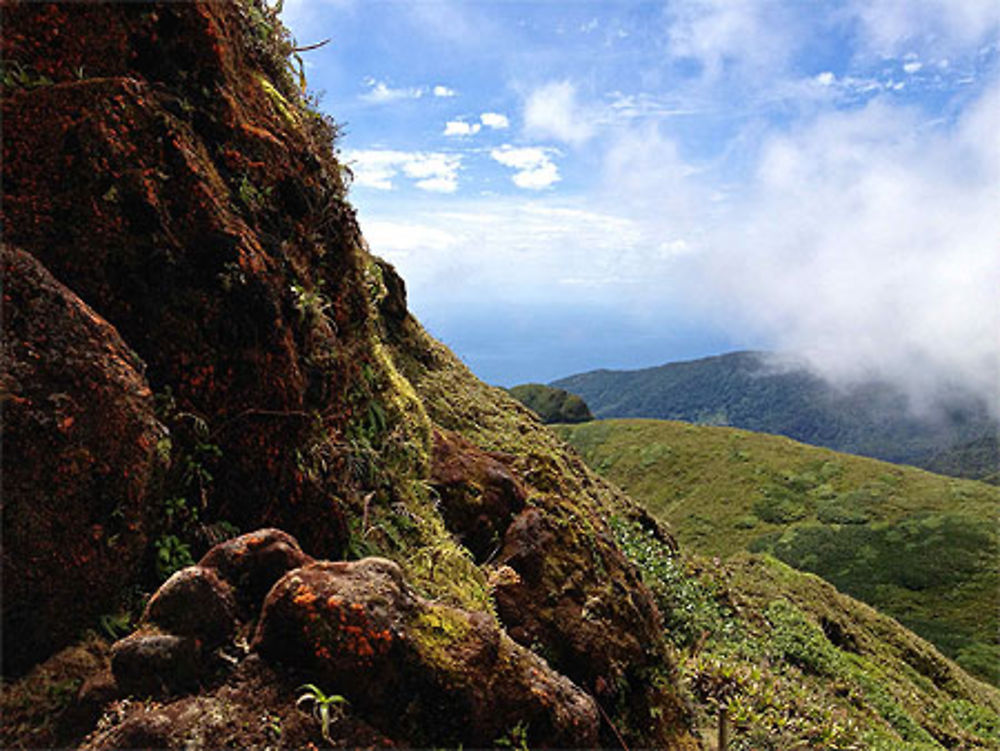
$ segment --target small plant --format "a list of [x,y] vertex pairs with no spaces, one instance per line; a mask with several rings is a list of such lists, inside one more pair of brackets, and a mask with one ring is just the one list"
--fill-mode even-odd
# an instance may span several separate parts
[[163,535],[155,541],[156,555],[155,563],[158,576],[164,581],[177,571],[188,566],[194,565],[189,546],[183,542],[175,535]]
[[506,734],[498,738],[493,742],[499,747],[512,749],[512,751],[529,751],[528,740],[528,726],[526,722],[521,721],[508,730]]
[[299,314],[300,323],[308,321],[312,325],[317,324],[331,306],[330,302],[322,292],[323,281],[319,280],[314,289],[309,289],[298,283],[291,284],[291,290],[295,296],[294,305]]
[[298,689],[301,693],[296,702],[296,706],[301,709],[307,706],[311,706],[310,714],[320,723],[322,737],[327,743],[334,745],[329,733],[332,722],[340,719],[342,715],[342,705],[349,703],[343,696],[335,694],[327,695],[316,684],[305,684]]
[[280,740],[283,733],[281,716],[268,712],[264,712],[260,719],[263,730],[269,741],[275,742]]
[[0,63],[0,83],[3,87],[31,89],[43,86],[48,86],[54,83],[49,77],[39,73],[30,66],[25,66],[14,60],[5,60]]
[[112,642],[117,641],[130,633],[134,630],[134,625],[131,613],[125,612],[111,614],[105,614],[100,617],[99,622],[102,630]]

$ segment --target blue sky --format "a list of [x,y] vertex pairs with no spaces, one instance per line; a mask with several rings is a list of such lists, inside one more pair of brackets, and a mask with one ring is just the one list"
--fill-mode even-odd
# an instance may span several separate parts
[[372,250],[396,264],[407,282],[412,312],[486,381],[503,385],[551,379],[596,367],[638,367],[743,348],[769,348],[800,353],[833,378],[849,379],[874,372],[904,381],[916,393],[934,388],[946,375],[994,390],[1000,318],[1000,82],[997,41],[1000,11],[995,0],[663,0],[654,3],[631,0],[285,0],[283,16],[301,45],[332,38],[328,46],[304,54],[310,88],[322,94],[321,106],[344,126],[340,155],[355,173],[351,195]]

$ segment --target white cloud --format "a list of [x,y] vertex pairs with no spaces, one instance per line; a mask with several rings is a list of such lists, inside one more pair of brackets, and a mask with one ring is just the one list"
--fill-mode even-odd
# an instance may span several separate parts
[[459,120],[454,121],[448,121],[443,132],[444,136],[470,136],[479,132],[482,126],[478,123],[469,123]]
[[703,76],[710,81],[719,78],[723,73],[740,72],[745,77],[781,70],[804,39],[794,3],[787,5],[769,0],[679,0],[668,6],[668,50],[672,57],[694,59],[701,63]]
[[462,159],[460,155],[429,152],[407,152],[391,150],[372,149],[368,150],[351,150],[344,152],[344,159],[353,172],[355,185],[382,190],[391,190],[395,188],[394,180],[401,175],[413,180],[416,188],[433,192],[452,193],[457,189],[458,177]]
[[399,220],[374,220],[364,222],[364,234],[370,246],[380,254],[387,254],[396,260],[407,257],[412,251],[430,248],[437,250],[444,250],[455,246],[461,239],[445,228]]
[[558,153],[551,149],[540,147],[515,147],[508,144],[490,151],[490,155],[494,160],[505,166],[513,168],[516,172],[512,179],[517,186],[525,189],[538,190],[549,187],[561,179],[556,166],[551,160],[551,155]]
[[995,291],[1000,288],[1000,215],[996,210],[997,187],[1000,183],[1000,109],[995,106],[1000,87],[994,87],[952,127],[925,130],[918,111],[876,100],[861,109],[826,114],[767,141],[745,211],[711,236],[711,251],[701,256],[701,277],[711,286],[711,299],[729,315],[766,333],[782,348],[806,354],[825,373],[846,381],[876,372],[908,387],[915,399],[927,399],[945,375],[958,375],[997,404],[1000,309]]
[[432,90],[433,96],[441,98],[449,98],[457,96],[456,91],[444,85],[435,85]]
[[[488,201],[465,201],[445,210],[413,212],[399,205],[375,215],[361,214],[361,226],[373,251],[396,264],[407,282],[414,308],[423,310],[464,294],[481,303],[485,292],[516,301],[546,300],[579,303],[579,286],[585,286],[590,294],[604,294],[614,299],[623,283],[633,285],[642,278],[629,269],[630,279],[623,276],[623,257],[634,253],[641,236],[634,222],[624,217],[571,204],[549,202],[544,198],[533,197],[530,201],[519,199],[492,199]],[[454,282],[457,277],[464,281],[458,288]]]
[[425,87],[392,88],[384,82],[369,78],[365,80],[365,84],[371,89],[360,96],[362,100],[373,103],[385,103],[409,99],[420,99],[427,91]]
[[899,55],[919,45],[941,54],[974,47],[985,42],[995,42],[1000,24],[1000,11],[995,0],[869,0],[851,0],[847,11],[858,18],[863,39],[871,54],[890,56]]
[[819,84],[823,86],[832,86],[836,81],[836,77],[831,71],[825,71],[815,76],[814,80]]
[[527,134],[538,137],[551,137],[573,145],[579,145],[590,139],[595,131],[591,122],[592,115],[580,107],[576,100],[576,90],[572,83],[565,81],[547,83],[533,91],[528,97],[525,107],[525,125]]
[[909,74],[913,74],[919,71],[923,68],[923,64],[918,61],[912,61],[904,63],[903,67],[904,71]]
[[500,129],[505,129],[509,127],[509,120],[506,115],[492,112],[485,112],[481,114],[480,118],[482,125],[495,130]]

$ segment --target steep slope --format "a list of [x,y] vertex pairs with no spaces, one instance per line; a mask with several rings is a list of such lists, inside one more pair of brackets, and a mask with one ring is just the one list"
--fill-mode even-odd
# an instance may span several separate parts
[[999,685],[1000,645],[996,639],[1000,623],[995,605],[1000,579],[998,568],[996,515],[1000,505],[1000,489],[974,481],[955,479],[797,443],[789,439],[733,429],[654,420],[608,420],[577,426],[558,426],[558,430],[592,466],[642,501],[655,516],[671,524],[684,548],[706,555],[729,556],[741,550],[767,551],[799,569],[819,574],[837,587],[888,614],[931,641],[968,670]]
[[895,621],[837,591],[818,577],[796,571],[770,557],[738,553],[724,561],[696,556],[673,556],[634,524],[619,520],[613,527],[627,554],[641,564],[645,579],[656,594],[672,641],[680,654],[683,684],[701,703],[700,723],[709,748],[719,747],[720,730],[728,735],[728,748],[736,750],[863,749],[870,751],[928,751],[941,748],[1000,749],[1000,690],[973,679],[931,646]]
[[[317,726],[296,722],[294,686],[310,681],[347,694],[346,720],[322,731],[345,745],[483,745],[500,716],[484,711],[492,696],[524,719],[507,730],[527,743],[696,747],[653,598],[615,542],[606,519],[613,513],[644,519],[627,498],[596,477],[511,398],[479,382],[408,315],[403,284],[390,267],[370,254],[345,197],[344,173],[331,148],[337,127],[311,109],[292,72],[294,49],[267,3],[4,4],[3,19],[4,344],[4,423],[19,430],[3,453],[5,479],[20,471],[3,493],[4,667],[8,679],[33,671],[4,692],[3,746],[71,744],[93,729],[89,747],[330,743]],[[277,572],[300,583],[272,608],[312,623],[307,607],[323,592],[322,633],[313,651],[274,652],[270,638],[249,639],[274,602],[243,580],[240,566],[211,566],[217,546],[238,535],[240,556],[278,535],[261,567],[270,586]],[[338,604],[349,593],[352,618],[384,619],[378,634],[399,648],[409,671],[398,685],[415,696],[410,705],[378,690],[378,675]],[[115,638],[109,674],[106,647],[70,644],[82,630],[99,627]],[[49,479],[63,477],[62,497],[80,505],[80,520],[41,496]],[[61,522],[73,544],[71,563],[45,555]],[[88,364],[78,384],[44,364],[54,357]],[[480,723],[431,722],[438,699],[445,717],[473,706]],[[23,326],[35,298],[44,297],[45,328]],[[197,623],[157,612],[163,602],[181,602]],[[475,679],[483,665],[496,665],[511,683]],[[132,692],[156,694],[151,704],[128,699]],[[383,594],[399,606],[386,614]],[[25,571],[19,560],[44,563]]]
[[891,384],[878,381],[862,382],[839,390],[805,368],[779,361],[766,353],[740,352],[634,371],[594,371],[564,378],[550,384],[582,396],[597,418],[632,417],[680,420],[692,423],[729,426],[791,437],[797,440],[842,451],[927,468],[947,469],[950,474],[984,480],[996,474],[1000,457],[990,449],[952,454],[950,460],[934,459],[939,453],[996,436],[1000,427],[981,398],[956,388],[935,410],[920,415],[910,410],[905,394]]

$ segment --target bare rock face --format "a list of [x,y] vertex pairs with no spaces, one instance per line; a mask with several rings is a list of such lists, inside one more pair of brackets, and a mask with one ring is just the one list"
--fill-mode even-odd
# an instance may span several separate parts
[[527,727],[532,747],[584,747],[596,745],[599,720],[594,700],[548,666],[545,661],[509,639],[488,616],[427,602],[408,589],[398,565],[386,560],[371,558],[351,563],[316,563],[288,573],[276,584],[265,601],[253,646],[265,657],[299,668],[342,695],[377,726],[393,727],[417,744],[461,743],[473,747],[488,746],[520,724]]
[[112,610],[118,590],[134,578],[146,539],[145,502],[156,464],[155,449],[164,432],[153,416],[152,396],[139,360],[110,325],[31,256],[13,248],[3,247],[3,329],[0,380],[3,409],[3,660],[6,674],[15,674],[77,637],[81,629],[95,623],[98,614]]
[[440,497],[442,514],[449,529],[470,550],[477,561],[483,561],[500,549],[503,535],[513,516],[524,507],[526,496],[524,487],[503,463],[456,433],[444,430],[435,430],[432,458],[431,482]]
[[[3,5],[3,59],[18,61],[53,84],[3,89],[3,220],[6,239],[26,249],[119,331],[148,366],[148,379],[157,393],[169,386],[178,410],[198,415],[209,428],[222,458],[210,467],[214,480],[207,516],[251,529],[264,524],[280,525],[325,555],[339,555],[347,526],[335,481],[299,461],[327,434],[346,431],[348,394],[358,392],[361,367],[373,359],[367,344],[369,314],[359,233],[320,119],[306,117],[271,83],[284,68],[284,59],[248,42],[258,31],[248,3],[10,3]],[[324,457],[328,474],[340,479],[345,456]]]

